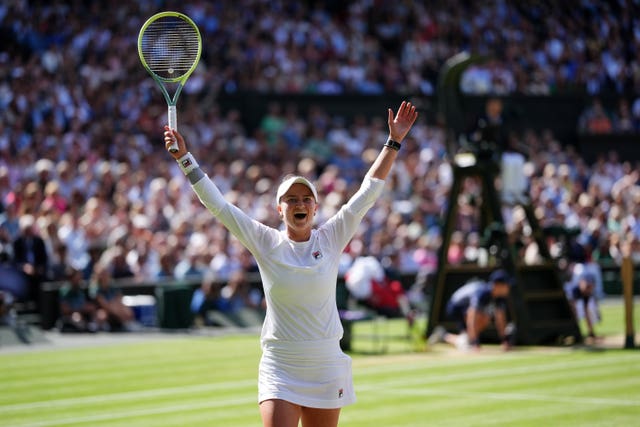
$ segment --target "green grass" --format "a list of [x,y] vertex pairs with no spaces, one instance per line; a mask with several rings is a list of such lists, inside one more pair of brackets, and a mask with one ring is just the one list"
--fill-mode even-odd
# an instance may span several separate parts
[[[640,415],[640,354],[637,350],[572,348],[521,348],[509,353],[500,353],[496,347],[488,346],[480,354],[461,354],[442,346],[422,352],[414,352],[410,343],[395,338],[384,355],[353,354],[354,374],[358,403],[343,409],[340,426],[542,426],[619,426],[636,424]],[[102,344],[94,347],[56,348],[3,354],[0,347],[0,426],[259,426],[260,420],[257,404],[257,367],[260,355],[257,335],[202,337],[173,335],[168,338],[123,344]],[[625,333],[621,303],[603,305],[603,321],[597,332],[610,336]],[[391,322],[388,329],[397,337],[405,331],[403,322]],[[356,349],[366,350],[370,345],[365,341],[356,341]],[[357,333],[367,333],[369,325],[358,325]]]

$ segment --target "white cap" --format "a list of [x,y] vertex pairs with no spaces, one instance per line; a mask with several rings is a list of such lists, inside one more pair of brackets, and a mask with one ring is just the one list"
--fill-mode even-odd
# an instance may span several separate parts
[[276,199],[276,204],[280,203],[280,198],[290,189],[292,185],[297,184],[302,184],[306,186],[310,189],[313,194],[315,200],[318,201],[318,194],[314,185],[307,179],[301,176],[292,176],[284,181],[280,184],[277,190]]

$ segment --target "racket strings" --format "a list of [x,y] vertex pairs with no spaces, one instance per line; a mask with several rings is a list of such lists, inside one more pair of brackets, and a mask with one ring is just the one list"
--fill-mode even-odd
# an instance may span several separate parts
[[198,60],[200,39],[198,31],[190,24],[178,18],[168,17],[152,22],[144,31],[142,35],[141,51],[145,61],[151,71],[161,78],[168,81],[177,80],[189,72]]

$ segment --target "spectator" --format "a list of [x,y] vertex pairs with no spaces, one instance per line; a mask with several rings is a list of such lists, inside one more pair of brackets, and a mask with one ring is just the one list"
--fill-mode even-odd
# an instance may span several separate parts
[[281,143],[282,133],[285,127],[285,120],[282,115],[282,106],[276,102],[271,102],[268,106],[268,110],[266,114],[262,119],[260,125],[260,129],[265,133],[269,145],[274,146],[277,144]]
[[29,329],[27,325],[19,319],[16,303],[18,299],[23,299],[28,291],[28,284],[22,272],[17,269],[11,261],[8,244],[0,242],[0,325],[5,325],[10,327],[15,333],[18,338],[25,343],[30,343]]
[[[20,321],[14,304],[15,302],[15,298],[12,292],[7,290],[2,289],[2,285],[1,281],[7,279],[6,275],[3,279],[0,279],[0,326],[7,326],[11,328],[16,335],[23,343],[28,344],[30,343],[30,331],[28,327],[24,322]],[[0,273],[5,274],[7,273],[6,269],[0,264]]]
[[579,118],[578,127],[579,132],[591,134],[606,134],[610,133],[614,130],[613,121],[609,114],[604,107],[600,98],[596,97],[591,100],[591,104],[583,111]]
[[60,332],[94,332],[98,331],[100,326],[97,315],[97,308],[95,304],[89,300],[83,287],[82,271],[76,269],[70,268],[67,273],[67,282],[60,288],[59,299],[59,306],[60,316],[56,324]]
[[60,219],[60,224],[57,233],[57,238],[67,247],[67,255],[69,262],[74,268],[83,269],[90,263],[89,247],[90,241],[87,235],[86,229],[80,222],[79,213],[69,212],[62,215]]
[[640,131],[638,119],[634,117],[632,113],[630,108],[629,103],[625,98],[620,98],[618,101],[616,110],[614,116],[613,130],[617,133],[630,133],[632,134]]
[[164,248],[160,251],[159,258],[159,268],[155,276],[156,279],[169,280],[175,279],[176,277],[174,272],[176,267],[176,257],[172,249],[168,248]]
[[486,282],[478,279],[471,280],[455,291],[448,301],[446,308],[446,314],[447,318],[456,322],[457,333],[448,332],[445,328],[439,325],[435,328],[428,341],[430,345],[443,342],[456,346],[459,350],[480,349],[481,335],[492,322],[494,322],[503,350],[508,350],[512,344],[512,328],[508,324],[508,299],[510,294],[511,278],[504,270],[495,270]]
[[109,258],[110,270],[111,279],[120,279],[133,278],[134,274],[126,259],[126,250],[122,244],[117,244],[106,251],[104,255]]
[[69,267],[67,261],[67,249],[65,244],[59,243],[53,249],[52,259],[47,276],[47,280],[56,281],[64,280],[67,275],[67,271]]
[[460,264],[464,262],[465,247],[466,245],[464,233],[461,231],[454,231],[451,236],[451,240],[447,255],[448,263],[453,264]]
[[0,291],[4,291],[9,295],[6,300],[16,301],[16,299],[23,300],[28,295],[29,289],[29,284],[26,277],[12,261],[10,244],[5,243],[0,243]]
[[252,289],[249,283],[246,279],[246,273],[241,270],[236,270],[231,276],[228,281],[220,291],[217,305],[217,309],[228,317],[238,326],[244,327],[257,326],[261,325],[264,318],[265,303],[260,289]]
[[637,96],[633,101],[631,105],[631,111],[633,119],[636,123],[640,124],[640,96]]
[[206,236],[202,233],[192,233],[189,243],[185,251],[185,256],[179,261],[174,270],[175,276],[180,279],[189,278],[200,279],[208,270],[209,257],[206,249]]
[[29,285],[29,292],[26,300],[33,303],[36,309],[39,309],[40,286],[42,282],[46,277],[48,265],[48,256],[44,240],[40,236],[35,226],[34,216],[27,214],[20,217],[20,234],[17,239],[13,242],[13,261],[27,277]]
[[19,216],[17,211],[17,207],[15,203],[10,203],[6,205],[4,212],[0,213],[0,241],[12,242],[18,238],[20,234]]
[[215,326],[228,326],[226,322],[217,321],[215,316],[210,316],[211,312],[219,309],[220,291],[221,287],[219,283],[214,280],[214,275],[209,272],[203,275],[200,285],[193,293],[190,306],[191,310],[194,315],[194,321],[196,325]]
[[400,281],[390,279],[379,260],[372,256],[359,256],[353,263],[349,269],[345,274],[345,284],[352,295],[367,306],[374,310],[379,314],[390,317],[403,317],[410,318],[411,309],[407,295]]
[[136,329],[137,325],[135,321],[133,310],[128,306],[124,304],[121,291],[112,286],[113,279],[108,265],[102,264],[98,264],[94,271],[94,275],[90,288],[90,296],[97,306],[98,310],[98,320],[105,330],[118,331],[124,330],[127,331]]

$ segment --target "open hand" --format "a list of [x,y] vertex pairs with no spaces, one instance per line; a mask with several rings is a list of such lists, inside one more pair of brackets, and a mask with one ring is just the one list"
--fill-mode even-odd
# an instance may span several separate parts
[[400,143],[405,137],[418,117],[418,114],[414,105],[407,101],[403,101],[400,106],[394,119],[394,114],[391,108],[388,109],[388,125],[391,139]]

